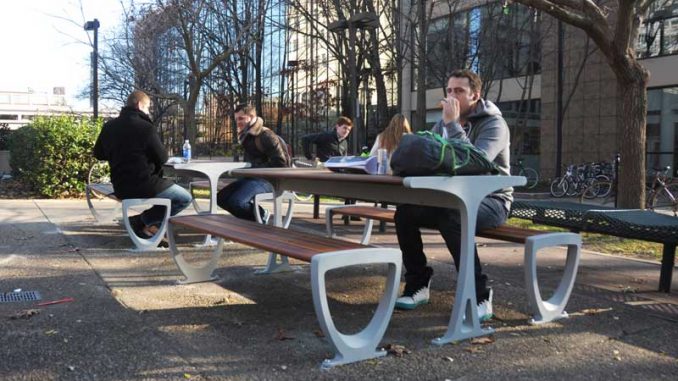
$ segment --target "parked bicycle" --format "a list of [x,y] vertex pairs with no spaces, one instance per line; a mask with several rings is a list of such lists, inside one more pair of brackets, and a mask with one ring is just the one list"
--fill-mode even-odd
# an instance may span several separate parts
[[663,170],[659,169],[654,169],[654,173],[652,183],[650,187],[647,191],[646,206],[647,209],[653,210],[660,207],[670,207],[675,217],[678,216],[678,183],[672,183],[673,179],[670,176],[671,166],[666,166]]
[[560,197],[567,196],[572,197],[581,195],[585,198],[590,199],[598,197],[604,197],[610,193],[612,182],[610,178],[602,172],[600,163],[589,163],[578,165],[568,165],[564,175],[553,180],[550,186],[550,192],[553,197]]
[[519,158],[517,163],[511,163],[511,175],[516,176],[522,176],[526,177],[527,181],[524,188],[531,189],[537,185],[539,181],[539,176],[538,172],[534,169],[529,167],[524,166],[522,158]]

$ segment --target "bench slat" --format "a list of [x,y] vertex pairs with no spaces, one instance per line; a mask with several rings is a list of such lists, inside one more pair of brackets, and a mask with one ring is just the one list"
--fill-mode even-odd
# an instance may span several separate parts
[[547,233],[542,231],[504,225],[495,228],[487,229],[477,232],[476,236],[493,239],[502,240],[515,243],[525,243],[526,239],[532,236],[538,235]]
[[338,214],[358,217],[375,219],[376,220],[394,223],[394,215],[395,211],[391,209],[367,206],[358,206],[344,206],[337,208],[333,209],[333,214]]
[[[544,233],[543,231],[503,225],[496,228],[482,230],[475,235],[480,237],[494,239],[517,243],[525,243],[526,238]],[[341,207],[333,209],[333,213],[336,214],[366,218],[393,223],[395,211],[396,210],[370,206],[358,206]]]
[[241,219],[228,215],[199,215],[172,217],[170,223],[241,243],[247,245],[304,261],[309,262],[314,255],[332,251],[358,249],[366,246],[351,242],[328,238],[318,235],[310,235],[304,232],[259,224],[255,222]]

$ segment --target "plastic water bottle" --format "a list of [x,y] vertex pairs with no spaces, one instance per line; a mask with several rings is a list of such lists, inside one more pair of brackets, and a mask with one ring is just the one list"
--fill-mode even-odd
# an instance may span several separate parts
[[387,150],[382,148],[377,150],[377,157],[378,167],[377,173],[381,175],[384,175],[388,173],[389,161],[388,155],[388,151]]
[[184,162],[190,162],[191,158],[191,146],[188,139],[186,139],[184,143],[182,148],[183,158]]

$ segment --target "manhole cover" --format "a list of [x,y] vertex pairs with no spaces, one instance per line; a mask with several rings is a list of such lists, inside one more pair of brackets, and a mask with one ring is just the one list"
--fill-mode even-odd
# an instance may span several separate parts
[[0,303],[14,302],[31,301],[35,301],[41,299],[40,293],[36,291],[23,291],[19,292],[0,293]]

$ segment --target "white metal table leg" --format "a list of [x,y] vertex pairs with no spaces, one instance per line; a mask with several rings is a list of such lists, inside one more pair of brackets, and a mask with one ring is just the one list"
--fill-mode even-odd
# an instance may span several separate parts
[[[326,368],[387,355],[385,350],[377,349],[392,315],[399,286],[401,270],[402,256],[400,250],[384,248],[367,248],[319,254],[314,256],[311,263],[311,281],[314,306],[320,326],[335,351],[335,357],[324,361],[321,367]],[[375,264],[382,263],[388,264],[388,271],[385,289],[374,314],[367,326],[357,333],[349,335],[341,333],[334,324],[329,308],[327,298],[325,278],[327,272],[334,269],[355,265]]]
[[219,239],[217,244],[213,251],[209,260],[201,266],[196,266],[188,262],[179,251],[176,244],[174,227],[170,222],[167,232],[170,250],[170,252],[175,263],[186,279],[177,281],[180,284],[185,284],[212,281],[218,279],[218,277],[212,274],[216,268],[223,249],[223,240]]
[[[536,324],[546,323],[554,320],[569,317],[564,310],[573,288],[578,267],[582,242],[580,235],[573,233],[550,233],[530,237],[526,240],[525,249],[524,270],[528,301],[534,313],[531,323]],[[540,249],[561,245],[567,245],[567,251],[566,263],[563,274],[558,286],[550,299],[544,301],[541,297],[537,276],[537,253]]]

